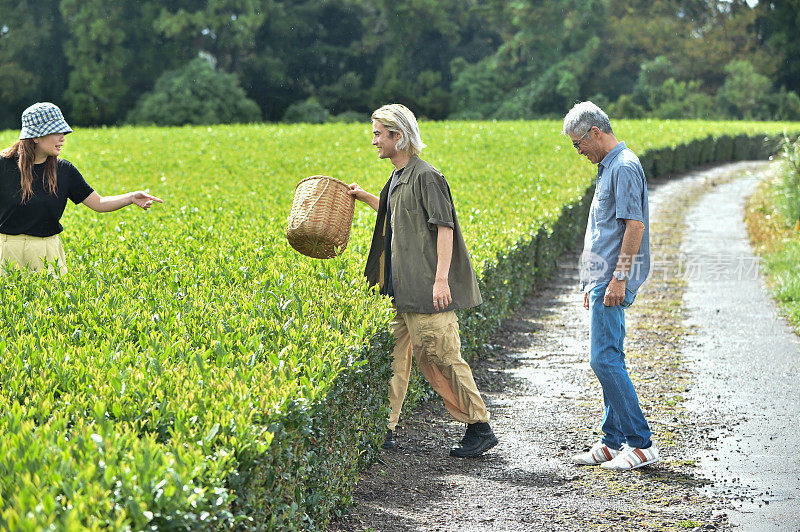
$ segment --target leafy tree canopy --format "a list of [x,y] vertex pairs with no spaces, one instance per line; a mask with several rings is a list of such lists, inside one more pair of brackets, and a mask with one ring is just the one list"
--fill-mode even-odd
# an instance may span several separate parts
[[[633,116],[794,117],[800,81],[800,0],[777,0],[749,5],[746,0],[512,0],[156,0],[17,0],[0,0],[0,126],[17,127],[21,110],[34,101],[49,100],[63,106],[71,121],[80,125],[114,124],[125,120],[144,94],[151,92],[161,75],[183,67],[201,54],[214,58],[220,71],[235,75],[246,95],[257,104],[266,120],[281,120],[291,106],[313,100],[333,117],[348,112],[366,114],[384,102],[403,101],[423,118],[526,118],[561,115],[576,101],[593,97]],[[753,96],[751,82],[763,95]]]
[[162,74],[157,81],[153,91],[143,96],[128,116],[127,121],[134,124],[150,124],[174,126],[192,124],[244,123],[261,121],[261,113],[257,104],[246,96],[235,75],[217,70],[207,59],[197,58],[179,69]]

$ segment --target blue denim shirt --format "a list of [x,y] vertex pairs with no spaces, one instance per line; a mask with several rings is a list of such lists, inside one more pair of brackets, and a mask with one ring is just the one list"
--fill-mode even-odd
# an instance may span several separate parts
[[627,290],[635,293],[647,277],[650,269],[649,222],[649,208],[646,178],[638,157],[621,142],[610,151],[598,165],[597,181],[589,215],[580,267],[581,291],[586,292],[599,285],[610,281],[618,261],[627,219],[641,221],[644,225],[644,232],[639,250],[628,273]]

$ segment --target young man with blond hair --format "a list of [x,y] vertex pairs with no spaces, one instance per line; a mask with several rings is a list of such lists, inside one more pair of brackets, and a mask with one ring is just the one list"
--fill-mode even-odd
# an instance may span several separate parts
[[498,443],[488,423],[489,415],[475,384],[470,367],[461,357],[458,321],[454,311],[479,305],[482,301],[474,271],[463,239],[447,181],[438,170],[419,157],[420,151],[424,148],[416,118],[410,110],[397,103],[378,108],[372,115],[373,144],[378,150],[378,158],[391,160],[394,170],[378,197],[369,193],[353,182],[348,192],[377,211],[377,219],[365,272],[369,284],[380,286],[380,293],[392,298],[396,313],[393,330],[396,341],[392,362],[393,374],[389,390],[391,410],[384,448],[395,447],[394,434],[408,386],[413,356],[426,379],[443,399],[447,409],[456,420],[467,424],[466,433],[458,445],[451,449],[450,454],[457,457],[477,457]]

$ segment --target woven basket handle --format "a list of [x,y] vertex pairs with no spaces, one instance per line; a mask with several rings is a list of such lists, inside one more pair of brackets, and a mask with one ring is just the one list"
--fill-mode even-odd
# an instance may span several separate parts
[[301,221],[295,225],[294,223],[290,224],[290,230],[294,231],[302,225],[307,219],[314,207],[324,194],[331,180],[327,177],[325,177],[326,182],[325,186],[311,206],[311,207],[307,209]]

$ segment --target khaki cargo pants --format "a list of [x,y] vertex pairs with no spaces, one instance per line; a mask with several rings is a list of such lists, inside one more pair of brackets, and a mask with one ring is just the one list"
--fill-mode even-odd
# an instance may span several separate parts
[[390,383],[390,412],[388,428],[393,431],[397,425],[409,382],[413,355],[423,375],[442,398],[447,409],[456,420],[465,423],[487,422],[490,418],[485,405],[476,387],[470,367],[461,356],[458,320],[454,311],[433,314],[411,313],[397,313],[392,327],[396,342],[393,354],[393,376]]
[[4,274],[6,268],[21,267],[36,271],[45,270],[55,275],[67,274],[66,261],[63,247],[58,236],[40,237],[25,235],[12,235],[0,234],[0,275]]

